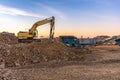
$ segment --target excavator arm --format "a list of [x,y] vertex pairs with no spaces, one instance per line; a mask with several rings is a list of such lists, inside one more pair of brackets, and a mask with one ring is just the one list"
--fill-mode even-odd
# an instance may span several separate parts
[[52,38],[54,34],[54,27],[55,19],[53,15],[51,18],[48,18],[41,21],[39,21],[33,24],[32,28],[30,29],[29,30],[29,34],[33,35],[34,38],[36,35],[36,31],[37,27],[45,24],[50,23],[50,38]]

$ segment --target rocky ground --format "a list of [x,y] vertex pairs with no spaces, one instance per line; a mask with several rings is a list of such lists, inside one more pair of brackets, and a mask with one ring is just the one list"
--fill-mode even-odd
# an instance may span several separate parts
[[[89,49],[73,48],[69,48],[65,46],[58,41],[57,41],[54,43],[44,42],[44,41],[41,43],[32,43],[28,44],[18,43],[17,40],[17,36],[16,38],[13,34],[7,33],[4,32],[4,36],[3,35],[3,33],[1,34],[0,35],[0,80],[120,80],[120,67],[119,69],[120,63],[120,47],[118,46],[104,46],[90,47]],[[1,37],[1,35],[2,35],[4,38]]]
[[99,57],[95,60],[93,60],[75,61],[52,62],[41,63],[33,65],[32,65],[16,68],[11,69],[14,71],[14,70],[22,73],[26,79],[27,80],[120,80],[120,62],[120,48],[111,50],[112,49],[107,49],[102,50],[97,48],[97,49],[95,48],[92,53],[87,55],[86,57]]

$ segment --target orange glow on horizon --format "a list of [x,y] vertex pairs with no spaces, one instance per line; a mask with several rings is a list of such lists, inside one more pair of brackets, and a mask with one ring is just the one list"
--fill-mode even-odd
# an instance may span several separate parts
[[[100,32],[102,33],[98,32],[100,33],[95,33],[85,32],[87,33],[83,32],[79,33],[67,32],[60,32],[62,33],[58,32],[55,32],[54,36],[57,37],[65,35],[68,36],[66,35],[75,36],[79,38],[82,36],[82,37],[86,38],[90,37],[88,38],[93,38],[93,37],[102,35],[106,35],[110,36],[119,35],[119,33],[113,33],[115,34],[111,33],[106,33]],[[48,32],[42,31],[40,32],[39,32],[38,36],[41,37],[41,36],[45,37],[49,37],[49,30]],[[16,37],[17,35],[17,34],[19,31],[18,32],[14,31],[15,32],[11,31],[9,32],[11,33],[15,33]]]

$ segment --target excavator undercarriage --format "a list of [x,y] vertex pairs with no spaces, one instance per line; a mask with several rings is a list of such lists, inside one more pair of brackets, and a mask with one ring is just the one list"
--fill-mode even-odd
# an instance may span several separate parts
[[35,38],[30,38],[24,39],[26,38],[22,39],[24,38],[20,39],[18,39],[18,42],[25,43],[37,42],[41,42],[41,39],[40,38],[34,39]]

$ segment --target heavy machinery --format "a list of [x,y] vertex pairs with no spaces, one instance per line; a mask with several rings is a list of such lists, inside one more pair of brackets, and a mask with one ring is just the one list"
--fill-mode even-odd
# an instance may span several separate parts
[[74,36],[59,36],[61,42],[65,45],[71,47],[78,47],[79,45],[78,39]]
[[116,39],[115,41],[116,43],[114,44],[120,46],[120,38],[118,39]]
[[59,36],[60,42],[61,42],[65,45],[69,47],[78,47],[85,48],[90,45],[91,45],[91,46],[96,44],[95,40],[91,38],[78,38],[74,36]]
[[17,35],[18,35],[18,42],[29,42],[36,41],[40,41],[40,39],[38,39],[38,34],[37,27],[38,27],[45,24],[50,23],[50,32],[49,36],[50,40],[52,40],[54,36],[55,22],[55,17],[53,16],[49,18],[47,18],[45,19],[37,22],[33,24],[33,25],[29,30],[28,32],[23,31],[19,31]]

